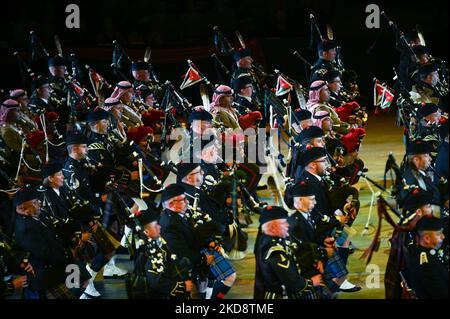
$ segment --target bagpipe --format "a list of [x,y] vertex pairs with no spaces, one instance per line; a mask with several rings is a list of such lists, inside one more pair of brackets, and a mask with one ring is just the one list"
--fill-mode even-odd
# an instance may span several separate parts
[[398,89],[398,96],[396,102],[398,107],[397,118],[397,125],[399,126],[404,125],[405,129],[410,140],[414,140],[417,126],[417,115],[414,102],[411,97],[409,92],[405,85],[399,77],[395,68],[393,68],[394,76],[394,80],[396,81],[396,85]]
[[71,214],[75,204],[73,202],[73,196],[70,189],[68,189],[70,196],[71,202],[71,206],[68,211],[70,217],[66,218],[63,218],[59,216],[56,216],[52,208],[52,204],[47,197],[45,193],[45,189],[42,185],[38,190],[42,193],[42,207],[43,213],[39,215],[39,219],[45,224],[55,231],[55,232],[62,240],[66,245],[70,246],[71,249],[75,250],[80,247],[82,229],[79,223],[79,220],[74,218]]
[[113,40],[112,65],[111,63],[111,66],[112,70],[118,81],[130,81],[130,78],[124,74],[121,70],[124,66],[124,60],[126,60],[130,66],[132,64],[132,60],[117,40]]
[[439,98],[448,97],[449,91],[448,76],[447,61],[431,56],[430,57],[431,62],[436,64],[438,66],[438,70],[440,73],[440,75],[436,84],[434,87],[434,90],[437,94]]
[[[140,187],[141,199],[144,192],[144,189],[151,192],[160,192],[162,189],[162,185],[163,181],[161,181],[157,175],[156,175],[152,169],[153,165],[149,161],[138,145],[131,140],[129,143],[133,150],[133,156],[138,159],[138,167],[140,179]],[[157,187],[157,189],[149,188],[145,185],[144,181],[149,179],[153,180],[151,184],[153,187]],[[143,173],[144,169],[146,173],[145,177]]]
[[417,56],[412,48],[408,42],[403,31],[390,19],[384,11],[382,11],[380,16],[384,17],[388,24],[392,29],[393,30],[397,40],[397,49],[402,52],[404,50],[408,50],[411,56],[414,57],[416,64],[419,60]]
[[30,252],[24,251],[17,246],[13,238],[4,233],[0,227],[0,255],[3,259],[8,269],[8,273],[11,274],[27,275],[27,271],[25,269],[29,264]]
[[[407,184],[405,179],[403,177],[401,171],[392,154],[389,154],[385,167],[385,181],[388,173],[392,181],[391,190],[387,189],[387,183],[385,182],[381,185],[367,176],[366,176],[365,172],[361,172],[359,176],[363,177],[372,193],[372,199],[367,222],[363,234],[367,233],[370,222],[372,210],[372,205],[376,196],[377,198],[378,224],[375,231],[374,237],[371,243],[361,256],[360,259],[366,259],[366,264],[370,263],[373,253],[379,249],[381,238],[380,239],[383,218],[395,230],[401,232],[409,232],[412,230],[411,221],[417,218],[416,212],[407,212],[409,211],[400,212],[397,208],[399,205],[399,196],[401,191],[406,190],[413,193],[417,188],[417,186]],[[390,197],[396,199],[396,205],[391,204],[384,196],[383,193]],[[372,185],[382,191],[375,193],[371,186]],[[396,217],[397,222],[392,216],[389,211]]]
[[[153,284],[147,277],[148,270],[151,270],[158,277],[164,273],[169,277],[177,281],[184,281],[193,279],[192,266],[189,260],[184,257],[180,259],[173,255],[168,255],[167,246],[163,238],[154,239],[148,238],[144,231],[144,229],[138,218],[140,212],[132,215],[131,217],[133,237],[136,236],[138,240],[139,250],[141,253],[136,259],[134,271],[126,278],[126,287],[128,298],[133,299],[145,299],[155,297],[151,292]],[[187,298],[190,293],[186,293]],[[148,265],[150,269],[146,269]]]
[[[240,179],[240,174],[238,170],[238,166],[236,163],[232,165],[226,165],[225,171],[223,171],[220,181],[214,182],[214,186],[207,185],[205,190],[210,197],[214,198],[221,204],[223,203],[226,225],[228,230],[223,241],[223,246],[228,255],[231,251],[230,257],[235,258],[239,258],[243,256],[243,252],[246,250],[247,246],[248,235],[242,231],[242,227],[247,223],[248,213],[246,205],[248,203],[251,210],[256,211],[258,204],[248,191]],[[240,218],[245,218],[246,220],[241,222]]]
[[[192,204],[187,204],[188,210],[186,210],[185,215],[189,223],[196,233],[199,239],[199,242],[205,247],[210,248],[211,246],[221,246],[221,227],[217,223],[213,221],[211,217],[199,207],[200,196],[197,192],[193,197],[191,194],[185,193],[186,196],[192,198]],[[220,250],[219,247],[217,247],[217,250]]]
[[[250,70],[249,71],[251,75],[256,81],[255,94],[255,98],[258,105],[262,105],[261,101],[262,95],[261,88],[266,84],[274,77],[274,75],[266,73],[261,65],[260,65],[255,62],[253,62]],[[214,44],[218,52],[223,56],[229,56],[233,54],[236,50],[235,49],[219,28],[217,25],[213,29],[215,34],[214,37]],[[240,32],[236,31],[235,33],[238,39],[240,45],[242,49],[246,49],[246,45],[244,40]],[[218,64],[224,72],[228,75],[227,70],[228,70],[219,60],[216,55],[213,59],[218,62]]]
[[293,86],[293,89],[297,97],[299,105],[301,109],[306,109],[306,101],[309,97],[309,93],[307,89],[304,87],[297,81],[280,72],[279,70],[275,69],[274,72],[276,75],[284,79],[288,82]]
[[176,114],[179,113],[185,113],[187,114],[192,105],[175,87],[170,81],[165,81],[166,90],[163,99],[161,103],[161,108],[165,114],[163,125],[163,129],[161,135],[162,149],[169,147],[167,139],[167,135],[169,131],[170,127],[175,128],[180,128],[181,125],[177,119]]
[[[88,200],[81,198],[76,191],[79,186],[79,181],[75,178],[75,174],[73,168],[70,172],[71,176],[68,181],[64,181],[69,194],[70,206],[68,213],[70,217],[83,225],[83,227],[87,227],[91,233],[92,237],[99,248],[106,256],[114,254],[115,250],[120,246],[120,243],[110,231],[106,229],[100,221],[101,217],[99,213]],[[91,230],[95,227],[95,231]]]

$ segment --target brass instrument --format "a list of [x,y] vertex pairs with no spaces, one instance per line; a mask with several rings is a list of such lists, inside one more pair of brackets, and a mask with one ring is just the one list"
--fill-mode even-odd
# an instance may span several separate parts
[[139,114],[140,113],[134,109],[136,108],[127,104],[123,103],[123,110],[121,119],[124,124],[128,127],[131,127],[142,126],[143,124],[141,117]]
[[22,111],[21,111],[19,115],[19,119],[17,124],[19,125],[21,129],[25,134],[29,134],[30,133],[38,130],[38,127],[36,123],[26,114]]

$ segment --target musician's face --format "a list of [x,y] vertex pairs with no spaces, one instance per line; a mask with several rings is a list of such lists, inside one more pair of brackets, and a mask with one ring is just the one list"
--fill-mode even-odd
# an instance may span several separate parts
[[172,211],[178,213],[183,213],[186,211],[187,207],[187,203],[186,196],[184,195],[180,195],[176,197],[170,199],[168,203],[168,208]]
[[316,204],[317,203],[314,195],[312,196],[300,197],[296,197],[294,200],[294,207],[298,210],[302,212],[311,212],[314,208]]
[[117,105],[113,107],[112,106],[111,112],[114,117],[115,118],[119,120],[120,119],[121,119],[123,111],[123,107],[120,103],[119,105]]
[[213,163],[213,164],[218,162],[218,148],[215,146],[211,146],[202,150],[201,155],[201,159],[207,163]]
[[10,109],[8,113],[6,119],[6,121],[10,123],[17,122],[19,119],[19,114],[18,109]]
[[327,86],[324,86],[322,90],[320,91],[319,96],[319,102],[324,103],[329,101],[329,90]]
[[146,138],[143,138],[143,139],[139,141],[139,147],[143,150],[147,150],[149,143],[147,138],[150,138],[148,137]]
[[439,75],[437,71],[434,71],[425,78],[424,82],[430,84],[432,86],[436,86],[439,80]]
[[413,157],[413,162],[417,169],[420,170],[424,171],[428,169],[431,164],[431,156],[428,154],[419,154]]
[[324,148],[325,146],[325,142],[323,138],[321,137],[319,138],[313,138],[311,141],[311,145],[314,147],[320,147]]
[[324,176],[326,173],[330,165],[330,164],[327,158],[325,157],[323,157],[309,164],[310,167],[312,167],[316,175],[320,176]]
[[336,78],[332,80],[328,85],[329,90],[338,94],[342,87],[342,83],[339,77]]
[[122,95],[121,100],[125,103],[131,103],[133,98],[133,92],[132,90],[128,90]]
[[81,144],[77,145],[74,145],[73,148],[74,159],[78,160],[82,160],[86,159],[88,151],[87,145],[85,144]]
[[47,100],[50,97],[51,93],[51,89],[48,84],[47,84],[37,89],[37,91],[38,95],[42,98]]
[[251,97],[253,93],[253,85],[251,84],[247,84],[245,87],[240,90],[240,95],[248,97]]
[[301,131],[302,130],[303,130],[312,126],[313,124],[313,123],[312,119],[307,119],[300,122]]
[[135,70],[137,71],[132,71],[132,74],[134,78],[138,81],[149,81],[150,77],[150,74],[148,70]]
[[194,120],[191,125],[192,129],[193,132],[200,135],[205,134],[208,130],[212,129],[212,124],[210,121]]
[[421,245],[427,248],[439,249],[442,245],[443,241],[445,237],[443,231],[441,230],[439,231],[424,231],[421,237]]
[[322,57],[324,60],[330,61],[334,61],[336,59],[337,53],[335,48],[332,49],[327,51],[326,51],[323,52]]
[[52,188],[60,188],[63,186],[64,182],[64,176],[62,172],[60,171],[48,177],[48,179]]
[[416,39],[413,39],[408,42],[411,47],[412,45],[412,47],[421,45],[421,42],[419,38],[414,38]]
[[199,166],[188,174],[185,178],[186,183],[195,187],[201,187],[202,183],[203,185],[204,177],[204,173],[200,166]]
[[17,98],[17,102],[21,105],[19,106],[26,107],[28,105],[29,101],[29,99],[27,95],[24,95],[24,96],[18,99]]
[[231,107],[231,104],[233,100],[233,96],[231,95],[223,95],[219,100],[219,105],[222,107],[227,108]]
[[105,119],[102,119],[96,123],[96,129],[99,134],[106,134],[108,130],[110,124],[109,120]]
[[238,66],[242,68],[250,69],[252,66],[253,61],[252,57],[248,56],[243,58],[238,61]]
[[49,67],[49,70],[52,75],[56,77],[63,78],[64,78],[66,71],[66,66],[64,65],[60,66],[55,66]]
[[275,236],[282,238],[287,238],[288,236],[289,229],[289,225],[287,221],[287,219],[279,219],[274,221],[273,220],[272,228],[272,232],[273,232]]
[[40,200],[36,199],[35,199],[27,201],[21,204],[16,207],[16,212],[21,215],[33,217],[38,217],[41,213],[40,209],[41,205]]
[[426,64],[430,62],[430,56],[427,54],[423,54],[418,57],[419,61],[417,62],[421,65],[422,65]]
[[148,238],[153,239],[157,239],[160,237],[160,233],[161,227],[157,221],[155,221],[145,225],[144,230],[144,231]]
[[153,107],[155,102],[155,98],[154,98],[153,94],[151,94],[147,96],[144,101],[145,103],[146,104],[151,107]]

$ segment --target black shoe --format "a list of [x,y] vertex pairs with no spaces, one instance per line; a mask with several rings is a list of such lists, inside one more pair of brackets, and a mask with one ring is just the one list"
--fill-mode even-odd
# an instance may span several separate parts
[[355,286],[355,287],[347,289],[344,289],[340,288],[339,290],[342,292],[350,293],[360,291],[362,288],[359,286]]

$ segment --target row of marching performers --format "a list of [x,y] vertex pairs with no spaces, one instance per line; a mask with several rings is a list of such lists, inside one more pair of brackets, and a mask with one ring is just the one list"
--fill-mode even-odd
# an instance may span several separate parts
[[[431,102],[425,102],[418,104],[410,104],[402,100],[403,105],[398,107],[407,107],[413,110],[408,117],[401,119],[405,128],[406,154],[400,166],[396,164],[394,159],[388,160],[387,170],[394,170],[396,178],[391,193],[395,198],[397,206],[402,211],[397,215],[401,216],[398,223],[391,223],[395,230],[391,239],[391,250],[385,276],[386,298],[448,298],[449,294],[448,284],[449,278],[448,224],[449,194],[448,181],[449,149],[448,144],[449,140],[448,121],[441,106]],[[431,71],[429,78],[433,76]]]
[[[253,196],[257,184],[258,170],[244,163],[227,162],[216,165],[219,151],[214,138],[199,143],[200,147],[189,152],[196,160],[184,159],[176,165],[161,160],[160,148],[154,145],[152,129],[144,127],[128,130],[129,143],[115,144],[108,136],[112,113],[99,108],[87,114],[89,138],[82,133],[72,133],[65,139],[66,155],[60,162],[57,156],[44,165],[34,183],[37,187],[25,187],[9,193],[2,193],[2,238],[8,247],[20,248],[7,250],[19,266],[27,264],[27,272],[21,276],[24,298],[67,298],[75,296],[86,298],[101,297],[93,282],[99,271],[104,267],[104,276],[123,276],[126,272],[115,266],[114,255],[125,246],[135,261],[135,272],[127,280],[129,297],[160,297],[189,296],[194,285],[203,297],[222,298],[230,288],[237,276],[228,259],[244,259],[248,235],[241,229],[251,222],[249,210],[258,210],[262,203],[258,203]],[[192,136],[201,136],[204,131],[212,128],[213,115],[205,111],[194,111],[189,118]],[[66,288],[64,275],[67,264],[80,264],[84,286],[75,291]],[[151,211],[159,211],[164,241],[148,235],[143,218]],[[177,183],[161,188],[170,172],[176,174]],[[2,190],[10,186],[10,180],[6,174],[2,174]],[[232,137],[230,141],[238,153],[243,145]],[[143,282],[150,282],[146,290],[138,290]],[[8,265],[7,270],[17,269],[21,274],[26,270]],[[160,274],[167,271],[169,280]],[[171,268],[177,255],[176,268]],[[12,287],[15,279],[7,284]],[[162,223],[163,215],[168,219]]]
[[[15,211],[11,216],[5,216],[4,240],[12,239],[27,255],[19,262],[28,271],[23,279],[25,297],[65,298],[76,293],[65,288],[64,271],[68,263],[87,263],[85,275],[85,287],[77,292],[83,298],[99,297],[100,293],[95,289],[94,279],[103,266],[111,263],[111,275],[123,275],[123,271],[114,266],[114,254],[119,246],[117,229],[129,229],[134,236],[124,235],[122,245],[128,248],[136,260],[136,269],[155,269],[156,275],[166,270],[160,264],[171,260],[158,261],[154,256],[178,257],[187,271],[182,273],[192,280],[176,280],[169,293],[162,294],[158,287],[161,276],[149,280],[142,277],[142,272],[137,271],[129,284],[129,296],[138,288],[135,283],[150,282],[156,284],[149,290],[159,296],[174,296],[182,290],[184,294],[195,286],[201,295],[212,297],[223,297],[235,280],[236,274],[228,260],[243,257],[238,253],[246,250],[246,235],[241,228],[246,223],[238,218],[245,206],[256,210],[264,205],[253,198],[258,173],[242,163],[224,163],[216,165],[219,151],[213,140],[200,141],[201,148],[190,152],[198,161],[187,160],[175,166],[162,162],[158,154],[150,156],[152,131],[143,127],[128,131],[132,149],[112,143],[108,136],[110,113],[99,108],[87,115],[89,138],[79,133],[70,134],[66,139],[67,156],[62,163],[54,160],[47,163],[40,172],[44,181],[40,192],[26,188],[1,204],[8,206],[1,212]],[[351,187],[342,187],[345,196],[336,192],[334,196],[338,200],[344,198],[343,203],[329,202],[328,186],[322,183],[321,176],[325,176],[330,158],[326,149],[307,144],[298,164],[304,167],[302,173],[313,177],[317,187],[317,202],[321,207],[313,214],[318,223],[329,223],[326,232],[320,232],[319,241],[335,252],[325,268],[332,272],[329,284],[334,283],[334,290],[355,291],[360,289],[345,280],[345,255],[351,252],[346,232],[341,229],[356,217],[358,193]],[[142,181],[135,167],[136,153],[149,161],[146,176],[148,189],[167,177],[169,168],[177,174],[178,185],[165,187],[159,203],[167,210],[167,221],[162,222],[164,213],[159,214],[163,237],[168,244],[164,253],[141,243],[156,244],[135,228],[140,215],[154,208],[154,196],[149,196],[146,202],[139,201]],[[198,137],[213,129],[213,117],[209,112],[198,110],[190,115],[191,135]],[[287,202],[294,208],[296,204],[295,191],[287,196]],[[235,149],[243,146],[234,135],[230,140]],[[335,245],[333,237],[340,229],[342,235],[337,236],[338,250]],[[309,128],[302,132],[321,132],[318,128]],[[57,248],[42,244],[51,240]],[[191,202],[190,212],[186,213],[187,201]],[[333,296],[333,292],[326,291],[323,296]],[[136,251],[136,243],[140,243],[140,252]],[[155,173],[150,169],[157,167],[161,169]],[[229,92],[224,93],[224,99],[229,99]],[[320,135],[311,138],[318,142]],[[175,226],[185,227],[184,232]]]
[[[200,142],[201,148],[189,153],[201,162],[200,172],[197,166],[188,171],[163,159],[161,144],[173,146],[165,140],[157,141],[157,134],[169,129],[161,123],[162,119],[178,114],[150,107],[158,93],[140,84],[148,84],[149,64],[142,62],[133,64],[134,85],[124,81],[117,84],[110,97],[88,112],[83,108],[84,102],[72,103],[63,100],[71,83],[65,80],[66,73],[64,62],[57,57],[49,60],[50,79],[39,77],[33,81],[31,101],[24,90],[13,90],[2,104],[0,118],[1,124],[2,194],[2,234],[10,247],[14,241],[27,255],[25,266],[26,280],[22,276],[22,283],[31,286],[23,291],[26,298],[68,296],[70,292],[59,281],[47,283],[48,277],[58,278],[63,265],[70,258],[82,264],[86,262],[85,286],[76,293],[83,298],[99,297],[100,293],[95,289],[94,279],[104,266],[109,275],[121,276],[125,272],[114,265],[114,255],[122,238],[122,243],[138,261],[135,237],[148,238],[137,231],[130,219],[131,212],[147,210],[154,206],[155,198],[170,173],[182,174],[180,181],[193,187],[198,191],[186,197],[197,211],[193,201],[204,183],[209,200],[203,200],[200,192],[199,208],[204,214],[192,214],[191,227],[197,230],[195,219],[206,214],[220,226],[221,246],[214,240],[205,243],[197,240],[203,236],[194,235],[201,249],[199,255],[187,256],[189,249],[177,247],[177,242],[190,243],[187,239],[175,238],[167,241],[169,249],[173,249],[178,258],[186,257],[190,260],[189,273],[201,295],[222,297],[235,279],[235,273],[227,260],[241,258],[246,248],[246,233],[241,229],[251,222],[248,213],[265,205],[259,202],[255,192],[261,176],[257,163],[237,163],[231,159],[216,166],[218,155],[213,142]],[[328,184],[326,189],[343,189],[345,195],[330,192],[327,196],[334,196],[335,200],[317,200],[320,205],[330,205],[330,210],[317,209],[323,215],[331,216],[330,221],[340,220],[342,226],[355,218],[358,207],[358,193],[350,186],[357,182],[357,173],[364,166],[356,155],[363,132],[364,119],[358,104],[341,102],[335,107],[328,103],[332,92],[340,93],[340,74],[326,69],[322,75],[327,79],[319,79],[311,84],[307,110],[300,110],[293,115],[293,122],[298,131],[294,147],[297,151],[291,163],[288,174],[294,182],[300,183],[307,165],[316,166],[317,162],[304,164],[304,152],[312,148],[327,146],[327,157],[333,165],[331,180],[326,175],[327,169],[318,167]],[[253,100],[252,95],[258,85],[252,75],[245,72],[251,69],[252,61],[248,49],[236,52],[237,73],[242,73],[233,82],[234,90],[225,84],[216,87],[207,111],[196,108],[189,115],[190,130],[187,135],[194,137],[181,149],[189,148],[192,141],[215,127],[221,130],[257,127],[267,114],[258,105],[249,106]],[[64,248],[71,247],[71,254],[64,253],[65,258],[52,259],[53,255],[41,254],[39,240],[28,237],[23,225],[29,222],[40,232],[44,233],[42,226]],[[45,213],[40,215],[40,203],[36,198],[28,199],[28,191],[13,193],[28,184],[45,186],[39,194]],[[338,271],[333,276],[337,287],[345,292],[360,289],[350,283]],[[245,153],[245,139],[232,134],[228,141],[237,153]],[[321,58],[332,61],[336,46],[329,43],[320,50]],[[143,198],[143,186],[150,192],[145,204],[137,198]],[[293,208],[293,199],[287,190],[287,204]],[[47,227],[56,225],[64,230],[70,226],[69,236],[58,228]],[[210,270],[199,271],[199,263]],[[193,161],[182,159],[182,166]],[[233,103],[234,96],[239,103]]]
[[395,159],[391,157],[385,169],[395,171],[395,179],[391,193],[396,200],[400,221],[390,223],[394,229],[391,241],[391,250],[386,270],[385,281],[386,298],[394,299],[403,298],[448,298],[449,292],[448,210],[449,206],[448,171],[449,162],[448,101],[448,74],[446,62],[432,56],[430,50],[416,31],[410,31],[400,38],[394,25],[394,31],[397,37],[397,48],[401,53],[399,68],[399,76],[397,88],[401,96],[397,100],[399,123],[404,126],[405,155],[400,166],[395,163]]

